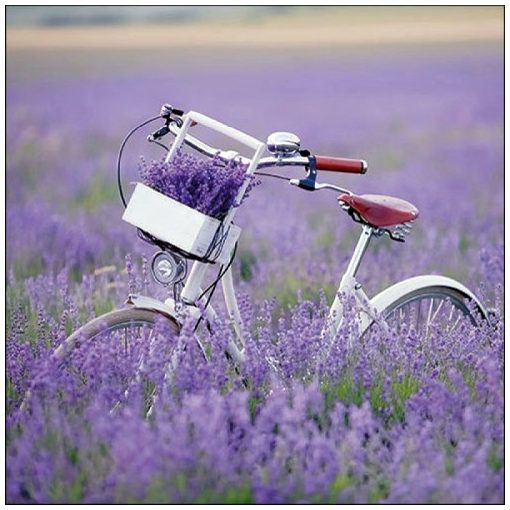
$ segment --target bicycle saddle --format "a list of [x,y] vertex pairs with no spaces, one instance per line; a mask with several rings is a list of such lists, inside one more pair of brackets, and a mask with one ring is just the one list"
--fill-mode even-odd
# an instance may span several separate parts
[[351,195],[344,193],[337,198],[339,202],[348,206],[354,210],[361,218],[365,222],[375,227],[388,227],[412,221],[418,217],[419,213],[418,209],[412,204],[404,200],[390,196],[366,194],[364,195]]

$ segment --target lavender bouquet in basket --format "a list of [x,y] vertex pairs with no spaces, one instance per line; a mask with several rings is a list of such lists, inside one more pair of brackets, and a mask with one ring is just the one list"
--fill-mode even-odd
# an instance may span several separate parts
[[225,162],[217,156],[209,159],[201,159],[192,155],[178,152],[168,164],[162,160],[149,163],[142,158],[140,166],[140,174],[142,182],[153,189],[177,201],[209,216],[221,220],[232,206],[239,206],[235,202],[236,196],[245,179],[251,179],[243,199],[247,197],[248,193],[256,183],[251,176],[246,176],[246,165],[236,160]]

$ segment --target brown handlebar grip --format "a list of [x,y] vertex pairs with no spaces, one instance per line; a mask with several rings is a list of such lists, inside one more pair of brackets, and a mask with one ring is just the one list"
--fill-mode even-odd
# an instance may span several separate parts
[[322,156],[315,156],[317,170],[331,171],[347,173],[364,174],[368,168],[366,161],[362,160]]

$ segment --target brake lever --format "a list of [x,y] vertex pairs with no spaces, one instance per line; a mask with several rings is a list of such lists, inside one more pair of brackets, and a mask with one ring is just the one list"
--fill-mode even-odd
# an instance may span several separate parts
[[146,138],[149,142],[153,142],[158,140],[169,133],[170,129],[167,120],[167,124],[166,124],[158,130],[154,132]]
[[293,179],[289,180],[289,183],[302,189],[309,191],[316,191],[324,189],[330,189],[341,193],[345,193],[350,195],[354,194],[349,190],[345,189],[341,187],[326,183],[317,183],[317,173],[316,162],[315,157],[308,155],[309,163],[306,167],[307,171],[307,176],[303,179]]
[[292,179],[289,181],[291,185],[295,185],[299,187],[308,191],[314,191],[317,189],[317,185],[316,181],[317,177],[317,171],[315,157],[308,155],[309,164],[306,167],[307,172],[307,176],[303,179]]
[[303,179],[291,179],[289,183],[307,191],[315,191],[323,189],[329,189],[337,191],[342,193],[346,193],[352,196],[352,192],[341,187],[326,183],[317,183],[317,174],[316,161],[315,156],[311,155],[308,151],[306,151],[309,163],[306,167],[307,172],[307,176]]
[[[289,184],[299,187],[308,191],[316,191],[324,189],[328,189],[342,193],[348,194],[348,195],[352,196],[353,192],[347,189],[334,185],[327,183],[315,183],[315,187],[309,187],[307,183],[306,183],[306,179],[298,180],[300,179],[290,179]],[[306,184],[303,185],[303,180]]]

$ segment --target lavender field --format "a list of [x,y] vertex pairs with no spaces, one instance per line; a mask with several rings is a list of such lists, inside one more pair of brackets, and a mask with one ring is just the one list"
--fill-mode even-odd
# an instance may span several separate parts
[[[7,395],[6,496],[9,503],[502,503],[504,499],[503,314],[503,49],[494,45],[452,46],[381,52],[360,51],[277,59],[235,58],[232,64],[190,59],[167,69],[153,63],[100,74],[66,72],[66,62],[55,75],[12,73],[7,78],[7,220],[6,389]],[[165,290],[153,282],[146,268],[154,249],[138,239],[135,229],[121,221],[122,210],[115,182],[116,151],[124,135],[139,122],[157,114],[163,102],[209,115],[263,139],[277,129],[295,132],[312,152],[367,159],[370,171],[362,177],[324,173],[320,178],[362,193],[390,194],[412,201],[421,214],[405,244],[383,238],[373,242],[358,275],[370,295],[403,278],[430,273],[449,275],[471,288],[494,313],[493,325],[463,326],[451,334],[438,330],[423,339],[411,328],[357,342],[348,321],[327,353],[319,338],[327,310],[360,231],[329,193],[309,193],[267,178],[255,188],[236,218],[243,229],[234,270],[248,339],[247,360],[239,374],[228,365],[223,350],[233,333],[225,323],[217,325],[209,345],[212,362],[205,363],[193,338],[193,324],[186,325],[180,337],[187,346],[170,385],[164,373],[176,337],[162,324],[157,326],[157,348],[148,351],[142,340],[123,358],[114,347],[97,342],[73,354],[64,364],[49,360],[52,352],[72,331],[94,317],[121,305],[131,290],[164,299]],[[143,385],[136,381],[123,407],[111,410],[142,352],[147,360],[144,376],[158,390],[154,413],[147,419],[142,411]],[[160,150],[144,142],[149,130],[137,136],[125,156],[125,187],[137,179],[139,155],[158,159]],[[281,370],[272,371],[266,359],[277,359]],[[19,408],[30,388],[29,410]],[[296,178],[301,173],[289,168],[280,172]],[[221,309],[220,290],[212,301]]]

